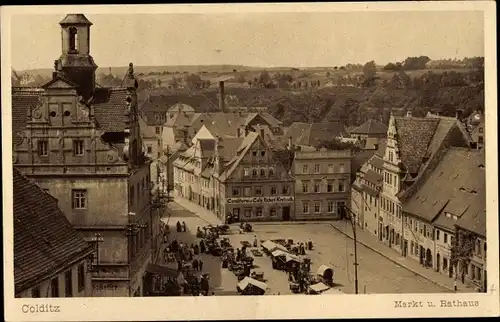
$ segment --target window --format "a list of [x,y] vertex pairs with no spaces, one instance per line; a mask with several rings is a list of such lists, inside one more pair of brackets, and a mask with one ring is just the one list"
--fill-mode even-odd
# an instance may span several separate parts
[[248,177],[250,174],[250,169],[246,168],[244,170],[244,177]]
[[249,197],[251,194],[251,187],[245,187],[244,190],[244,195],[245,197]]
[[328,211],[329,213],[333,213],[335,210],[335,202],[333,201],[328,201]]
[[306,182],[302,183],[302,191],[305,193],[309,192],[308,191],[308,184],[309,183]]
[[308,165],[303,165],[303,169],[302,173],[307,174],[308,172]]
[[333,181],[332,183],[331,181],[327,183],[327,192],[333,192]]
[[257,169],[253,169],[252,171],[252,175],[255,176],[259,175],[258,174],[258,173]]
[[447,258],[443,258],[443,270],[446,270],[448,267],[448,262]]
[[86,209],[87,205],[86,198],[87,200],[87,191],[83,189],[76,189],[72,191],[73,209]]
[[34,298],[40,298],[41,296],[41,294],[40,287],[34,287],[33,289],[32,287],[31,293],[31,297]]
[[476,266],[473,264],[471,264],[471,279],[474,280],[476,279]]
[[255,187],[255,194],[256,196],[260,196],[262,195],[262,191],[261,187]]
[[78,291],[81,292],[85,289],[85,270],[84,265],[83,263],[78,266]]
[[309,206],[308,202],[303,202],[302,207],[303,205],[303,213],[309,213]]
[[55,298],[59,297],[59,279],[60,278],[56,277],[51,280],[50,288],[51,286],[51,297]]
[[250,208],[245,208],[244,211],[244,215],[246,218],[250,218],[252,214],[252,209]]
[[436,232],[436,240],[439,240],[440,238],[440,232],[438,229]]
[[264,157],[265,155],[265,151],[261,151],[261,157]]
[[283,186],[282,187],[282,194],[284,195],[288,195],[289,193],[289,186],[285,185]]
[[277,189],[274,185],[272,188],[271,186],[270,192],[271,190],[271,195],[276,195],[277,193]]
[[152,153],[152,146],[148,145],[147,148],[147,152],[148,154]]
[[444,233],[444,243],[447,243],[448,241],[448,234],[446,233]]
[[410,250],[411,248],[411,254],[414,254],[414,243],[415,242],[411,241],[411,245]]
[[39,140],[38,143],[38,152],[39,156],[47,156],[48,154],[48,141],[46,140]]
[[319,191],[320,193],[320,183],[316,181],[314,183],[314,192],[318,193]]
[[260,169],[260,176],[265,176],[265,169]]
[[273,168],[269,168],[268,170],[268,174],[269,176],[273,176],[274,174],[274,169]]
[[333,164],[328,164],[328,173],[333,173],[334,171]]
[[252,151],[252,156],[255,156],[253,157],[257,156],[257,151]]
[[321,209],[321,203],[319,202],[315,202],[314,207],[315,214],[316,213],[320,213]]
[[478,131],[480,132],[478,133],[483,133],[483,128],[481,127],[479,127]]
[[131,185],[129,192],[129,201],[131,206],[133,206],[134,205],[135,195],[134,187],[132,186]]
[[257,207],[256,210],[256,217],[261,217],[263,216],[263,212],[262,207]]
[[275,208],[271,208],[270,211],[270,215],[271,217],[275,217],[277,216],[277,212]]
[[484,137],[482,136],[478,136],[478,144],[484,144]]
[[239,188],[235,187],[233,187],[232,191],[232,195],[234,196],[238,196],[240,195],[240,191]]
[[320,165],[319,164],[315,164],[314,167],[314,173],[319,173],[320,171]]
[[83,140],[73,140],[73,147],[74,155],[77,156],[82,156],[84,153],[84,144]]
[[345,190],[345,184],[344,180],[339,180],[339,192],[344,192]]
[[72,271],[70,270],[65,272],[65,297],[72,297],[73,295],[73,287],[72,283],[73,283],[72,275]]
[[344,164],[339,164],[339,171],[340,173],[344,173],[345,172],[345,168]]
[[155,130],[155,131],[158,136],[161,132],[161,128],[160,127],[156,127]]

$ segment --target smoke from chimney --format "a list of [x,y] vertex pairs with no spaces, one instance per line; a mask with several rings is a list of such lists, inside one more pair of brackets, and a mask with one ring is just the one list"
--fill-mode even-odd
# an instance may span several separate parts
[[225,112],[225,103],[224,86],[224,81],[220,81],[219,84],[219,108],[221,112]]

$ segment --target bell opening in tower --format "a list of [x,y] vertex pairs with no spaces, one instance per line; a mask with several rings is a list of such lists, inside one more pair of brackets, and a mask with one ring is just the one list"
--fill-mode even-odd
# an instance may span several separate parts
[[69,53],[73,54],[78,53],[78,32],[76,28],[74,27],[70,27],[69,30]]

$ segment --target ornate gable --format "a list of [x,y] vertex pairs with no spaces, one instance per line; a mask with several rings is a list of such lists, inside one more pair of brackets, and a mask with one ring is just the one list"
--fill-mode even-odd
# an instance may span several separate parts
[[77,85],[61,76],[57,76],[44,85],[43,84],[42,88],[47,89],[76,89]]

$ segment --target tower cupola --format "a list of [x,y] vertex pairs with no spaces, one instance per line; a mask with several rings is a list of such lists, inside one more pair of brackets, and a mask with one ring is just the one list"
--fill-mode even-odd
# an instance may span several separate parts
[[93,24],[82,14],[69,14],[60,22],[62,37],[62,54],[58,60],[60,68],[59,74],[78,85],[77,91],[85,99],[89,99],[93,94],[95,86],[95,71],[98,67],[90,54],[90,28]]

